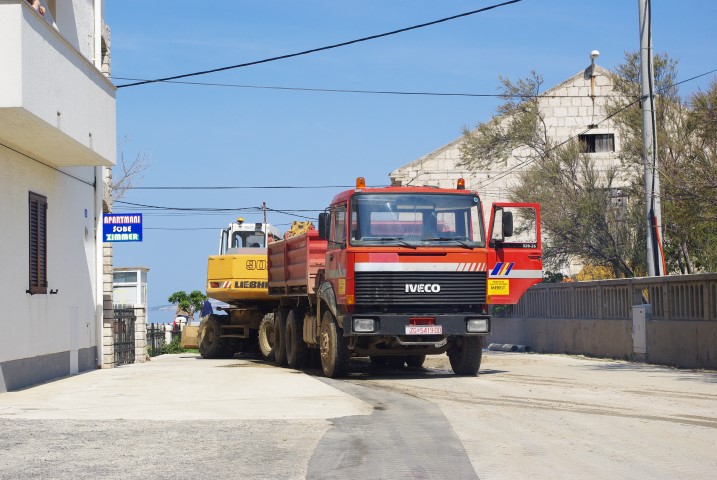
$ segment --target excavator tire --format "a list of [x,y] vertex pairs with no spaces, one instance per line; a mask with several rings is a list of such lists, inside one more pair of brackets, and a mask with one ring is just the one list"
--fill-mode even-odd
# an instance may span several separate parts
[[260,324],[258,334],[258,344],[261,354],[264,359],[269,361],[274,359],[274,352],[273,348],[274,344],[274,316],[272,313],[265,315]]
[[204,322],[203,329],[203,334],[199,346],[199,351],[202,357],[206,359],[223,358],[226,354],[225,346],[220,337],[220,324],[214,315],[210,315],[201,320]]

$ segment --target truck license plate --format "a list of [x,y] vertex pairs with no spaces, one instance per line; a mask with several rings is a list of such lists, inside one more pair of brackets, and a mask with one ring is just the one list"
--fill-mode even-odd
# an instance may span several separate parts
[[412,326],[408,325],[404,327],[406,335],[442,335],[442,325],[418,326]]

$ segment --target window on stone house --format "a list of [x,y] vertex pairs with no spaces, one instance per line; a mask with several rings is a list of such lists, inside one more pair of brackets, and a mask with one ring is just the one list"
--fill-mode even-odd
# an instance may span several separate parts
[[579,140],[584,147],[584,153],[599,153],[614,152],[615,150],[614,134],[584,134],[579,136]]
[[28,292],[32,294],[47,294],[47,197],[29,191],[29,288]]

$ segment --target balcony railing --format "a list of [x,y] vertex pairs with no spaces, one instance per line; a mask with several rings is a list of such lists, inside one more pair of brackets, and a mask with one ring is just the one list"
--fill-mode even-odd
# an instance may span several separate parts
[[48,23],[24,0],[0,0],[0,143],[54,166],[111,166],[115,164],[116,148],[116,125],[115,86],[53,26]]

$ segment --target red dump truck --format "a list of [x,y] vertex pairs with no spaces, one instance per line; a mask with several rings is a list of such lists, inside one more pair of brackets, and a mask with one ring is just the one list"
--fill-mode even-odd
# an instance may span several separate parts
[[492,204],[486,236],[483,207],[477,193],[465,189],[461,178],[455,189],[401,186],[366,188],[364,180],[359,177],[355,188],[338,194],[324,213],[319,214],[318,230],[268,244],[268,293],[279,302],[274,315],[274,353],[277,364],[298,368],[303,367],[312,350],[318,351],[323,372],[328,378],[347,375],[351,356],[368,356],[373,364],[421,366],[427,355],[447,353],[455,374],[474,375],[479,371],[485,337],[492,331],[489,304],[514,304],[528,288],[542,279],[542,266],[539,205],[515,203]]

